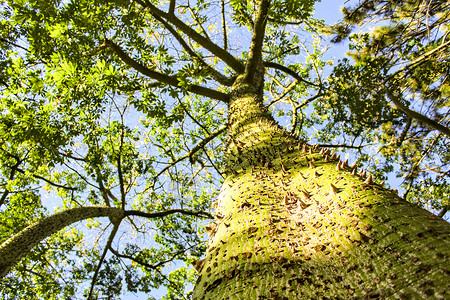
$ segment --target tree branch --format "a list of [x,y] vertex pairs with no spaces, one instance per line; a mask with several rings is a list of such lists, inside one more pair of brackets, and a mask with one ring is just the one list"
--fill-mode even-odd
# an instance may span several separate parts
[[[66,186],[56,183],[53,182],[49,180],[42,176],[34,174],[32,174],[30,175],[36,178],[44,181],[49,184],[58,188],[67,189],[67,190],[76,191],[79,189],[71,187]],[[16,168],[17,171],[23,174],[25,174],[25,171],[19,168]]]
[[[11,180],[13,180],[18,167],[23,161],[18,158],[19,157],[14,156],[15,160],[16,158],[16,162],[11,168],[11,170],[10,175],[8,179]],[[5,189],[0,199],[0,206],[3,205],[6,199],[10,192],[5,186]]]
[[191,48],[175,29],[167,22],[162,18],[156,15],[154,17],[161,23],[162,23],[167,30],[174,36],[186,52],[196,61],[204,68],[208,70],[209,74],[219,83],[227,86],[231,86],[234,82],[234,78],[230,78],[222,74],[215,69],[209,65],[194,51]]
[[448,210],[447,206],[446,208],[445,206],[439,213],[437,216],[443,218],[447,212]]
[[[119,57],[122,61],[142,74],[166,84],[182,89],[183,88],[179,86],[180,80],[174,76],[166,75],[152,70],[146,67],[138,62],[132,58],[121,49],[122,48],[110,40],[105,41],[109,48],[113,50]],[[227,94],[197,85],[190,85],[186,90],[193,93],[215,99],[228,103],[229,101],[229,97]]]
[[450,45],[450,40],[433,49],[423,54],[413,61],[407,65],[401,68],[395,72],[386,77],[384,81],[385,83],[396,76],[398,74],[410,68],[420,64],[426,61],[425,59],[430,56],[443,49]]
[[104,184],[103,183],[103,179],[99,169],[97,169],[95,170],[97,178],[97,182],[99,186],[99,189],[101,193],[106,205],[109,207],[111,207],[111,205],[110,201],[108,197],[110,197],[117,202],[119,202],[117,198],[117,197],[114,196],[109,189],[105,188]]
[[[146,268],[153,270],[159,273],[161,277],[168,281],[171,285],[176,286],[173,282],[156,267],[143,261],[136,257],[130,256],[132,255],[127,255],[119,253],[119,252],[111,247],[110,250],[112,253],[121,258],[125,258],[135,262],[145,267]],[[185,299],[187,298],[183,295],[180,295]]]
[[343,148],[356,149],[360,149],[366,146],[368,145],[362,145],[358,146],[343,144],[338,145],[328,144],[318,144],[320,148]]
[[181,209],[171,209],[165,211],[152,213],[142,212],[143,211],[129,210],[125,211],[125,216],[138,216],[148,218],[153,218],[164,217],[172,214],[179,213],[186,215],[201,217],[206,218],[211,218],[209,219],[215,218],[210,213],[203,211],[192,211]]
[[180,157],[171,163],[157,174],[154,178],[156,179],[158,177],[166,171],[171,167],[177,163],[187,158],[192,158],[193,155],[200,150],[209,142],[227,129],[227,125],[225,125],[220,127],[220,128],[204,139],[186,154]]
[[170,0],[169,8],[169,12],[167,12],[171,15],[174,15],[175,6],[176,2],[176,0]]
[[53,215],[46,217],[27,227],[0,245],[0,278],[4,277],[17,262],[35,246],[44,239],[50,236],[60,230],[76,222],[90,218],[99,217],[109,217],[113,219],[122,219],[125,215],[123,210],[119,208],[101,207],[79,207],[57,213]]
[[121,132],[119,149],[117,159],[117,168],[118,172],[119,182],[121,197],[121,208],[125,210],[126,195],[124,183],[124,179],[122,171],[121,160],[122,151],[124,138],[124,131],[122,128]]
[[115,223],[114,223],[112,231],[109,236],[107,243],[104,249],[101,257],[97,265],[97,267],[94,274],[92,278],[91,285],[88,297],[86,298],[89,300],[93,299],[92,296],[93,296],[94,288],[101,266],[104,260],[109,249],[110,249],[115,236],[116,235],[120,225],[120,221],[119,221]]
[[252,39],[246,66],[245,71],[244,80],[249,83],[253,83],[255,73],[258,66],[262,60],[262,50],[265,33],[265,29],[267,22],[268,11],[270,6],[270,0],[261,0],[253,31]]
[[174,260],[177,256],[196,246],[197,245],[193,245],[189,247],[175,252],[173,252],[171,257],[167,259],[151,265],[142,261],[138,258],[130,255],[121,254],[116,250],[111,248],[111,252],[119,257],[129,259],[138,263],[150,269],[154,270],[163,265]]
[[175,15],[167,13],[159,9],[155,6],[148,0],[137,0],[142,6],[148,9],[153,16],[159,16],[163,18],[172,24],[178,29],[191,38],[196,42],[216,56],[226,63],[230,67],[238,73],[240,74],[244,72],[245,69],[241,62],[225,50],[220,47],[207,38],[203,36],[187,25],[175,16]]
[[197,120],[193,117],[185,106],[185,105],[177,96],[177,99],[183,110],[190,118],[190,119],[200,127],[209,135],[210,133],[208,129],[204,126]]
[[416,119],[428,125],[434,129],[437,130],[450,137],[450,128],[447,127],[421,114],[410,109],[401,103],[401,102],[398,97],[396,97],[389,89],[385,89],[388,96],[395,105],[409,117],[412,118]]
[[280,64],[272,62],[264,62],[264,66],[267,67],[276,69],[288,74],[295,78],[297,80],[312,86],[320,87],[320,85],[310,82],[304,79],[296,72]]
[[224,42],[224,46],[223,46],[225,51],[227,51],[228,45],[228,39],[226,30],[226,26],[225,9],[225,0],[221,0],[221,8],[222,20],[223,36]]

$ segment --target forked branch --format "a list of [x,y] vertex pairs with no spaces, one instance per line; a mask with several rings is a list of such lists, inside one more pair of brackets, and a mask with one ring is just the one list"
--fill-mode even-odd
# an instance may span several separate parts
[[243,73],[245,69],[241,62],[225,50],[197,32],[188,25],[183,22],[179,19],[173,14],[167,13],[161,10],[155,6],[148,0],[137,0],[138,3],[145,8],[147,8],[152,15],[162,17],[173,25],[179,30],[188,36],[200,45],[225,62],[225,63],[239,74]]

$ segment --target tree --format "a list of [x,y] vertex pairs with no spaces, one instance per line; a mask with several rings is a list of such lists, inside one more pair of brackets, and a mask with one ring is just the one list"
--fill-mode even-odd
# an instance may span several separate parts
[[[401,298],[447,297],[450,224],[400,197],[372,175],[340,159],[338,154],[321,145],[310,145],[316,135],[319,142],[333,134],[321,116],[331,99],[340,99],[333,75],[325,81],[318,37],[312,45],[306,44],[289,26],[315,34],[328,28],[312,16],[314,1],[196,1],[117,1],[98,3],[88,1],[60,2],[50,5],[45,1],[18,1],[2,3],[2,111],[1,118],[2,222],[1,267],[3,293],[11,295],[19,285],[21,295],[50,298],[80,296],[77,286],[89,282],[83,289],[87,298],[113,298],[123,290],[148,292],[165,284],[168,298],[219,299],[233,297],[241,299],[343,298],[347,296]],[[86,227],[107,234],[102,248],[95,247],[100,238],[89,243],[82,230],[58,231],[82,219]],[[57,213],[48,215],[42,188],[61,200]],[[356,93],[346,95],[368,107],[379,103]],[[376,124],[381,126],[401,113],[381,103],[389,113]],[[206,226],[198,220],[212,217],[208,207],[216,195],[214,222]],[[244,29],[252,34],[247,46],[238,48]],[[185,292],[185,283],[197,277],[194,292]],[[290,125],[283,127],[274,118],[290,116]],[[192,263],[200,275],[196,276],[184,265],[168,262]],[[207,248],[202,238],[203,229],[211,236]],[[133,238],[130,232],[140,233],[148,242]],[[306,62],[298,62],[300,53],[308,53]],[[311,127],[324,127],[309,138]],[[109,217],[103,224],[90,218],[98,217]],[[348,121],[355,126],[362,123],[357,117]],[[215,11],[221,20],[208,19]],[[344,109],[348,102],[333,102]],[[343,75],[353,75],[351,67]],[[354,147],[340,144],[331,147]]]

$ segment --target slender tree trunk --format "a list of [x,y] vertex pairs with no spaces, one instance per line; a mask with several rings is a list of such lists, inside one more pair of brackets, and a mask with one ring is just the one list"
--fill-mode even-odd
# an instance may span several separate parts
[[450,224],[422,209],[401,199],[394,192],[374,183],[372,177],[356,171],[327,150],[300,143],[279,127],[263,107],[261,94],[249,87],[235,86],[229,109],[229,144],[227,148],[228,173],[217,202],[217,217],[215,223],[209,226],[211,239],[205,260],[195,264],[200,273],[194,292],[194,299],[346,299],[350,298],[449,299],[450,265],[448,261],[450,254]]
[[60,212],[48,217],[44,218],[33,224],[27,227],[0,245],[0,278],[6,275],[13,266],[26,254],[41,241],[62,229],[76,222],[90,218],[99,217],[109,217],[113,220],[123,218],[124,212],[121,208],[101,207],[79,207]]

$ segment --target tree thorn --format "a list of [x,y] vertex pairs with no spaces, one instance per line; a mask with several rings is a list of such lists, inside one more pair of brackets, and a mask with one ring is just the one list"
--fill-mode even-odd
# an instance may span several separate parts
[[373,184],[372,177],[372,176],[370,173],[365,181],[365,183],[369,185],[372,184]]
[[331,183],[330,184],[330,193],[333,195],[337,195],[339,191],[338,188]]

